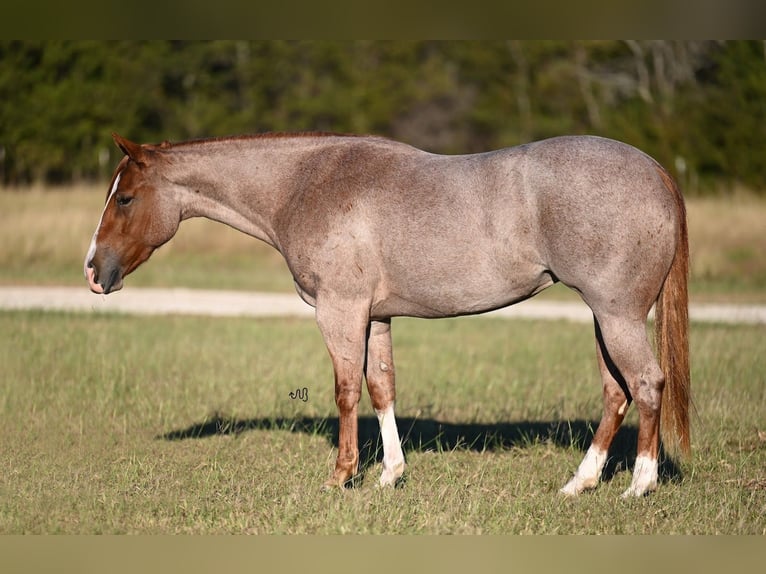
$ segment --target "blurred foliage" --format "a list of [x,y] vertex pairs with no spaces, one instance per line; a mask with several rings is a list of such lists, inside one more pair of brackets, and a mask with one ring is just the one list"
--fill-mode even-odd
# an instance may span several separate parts
[[110,139],[112,130],[141,143],[267,131],[318,130],[373,133],[392,137],[438,153],[478,152],[559,134],[592,133],[627,141],[654,156],[674,173],[688,193],[739,184],[766,191],[766,43],[759,41],[469,41],[451,42],[170,41],[0,41],[0,184],[15,185],[106,179],[120,156]]

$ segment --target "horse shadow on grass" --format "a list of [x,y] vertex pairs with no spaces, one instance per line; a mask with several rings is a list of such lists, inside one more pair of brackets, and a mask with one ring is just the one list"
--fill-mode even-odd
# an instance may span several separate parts
[[[480,452],[532,447],[536,444],[549,443],[562,448],[572,448],[585,452],[591,441],[599,421],[577,420],[500,422],[496,423],[450,423],[427,418],[398,417],[397,421],[405,454],[416,452],[442,452],[462,449]],[[328,440],[334,447],[338,448],[339,422],[337,417],[288,417],[243,419],[215,413],[201,422],[160,435],[156,438],[171,441],[201,439],[213,436],[230,435],[237,436],[250,431],[284,431],[320,436]],[[602,474],[602,480],[609,481],[620,472],[634,468],[638,430],[636,426],[623,425],[615,437],[609,452],[609,457]],[[377,418],[362,415],[359,419],[360,468],[356,482],[362,481],[368,468],[382,460],[382,449]],[[660,450],[659,478],[661,482],[678,481],[681,477],[681,470],[673,459]]]

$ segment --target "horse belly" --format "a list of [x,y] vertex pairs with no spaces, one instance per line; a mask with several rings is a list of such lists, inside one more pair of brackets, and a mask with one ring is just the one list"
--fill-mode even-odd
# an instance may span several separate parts
[[441,261],[437,258],[418,258],[409,265],[393,265],[384,270],[384,279],[380,295],[372,304],[372,313],[374,317],[408,316],[427,318],[439,318],[482,313],[507,306],[530,297],[552,284],[553,280],[541,265],[518,261],[499,266],[494,260],[484,260],[474,255],[473,259],[462,261],[459,265],[454,261]]

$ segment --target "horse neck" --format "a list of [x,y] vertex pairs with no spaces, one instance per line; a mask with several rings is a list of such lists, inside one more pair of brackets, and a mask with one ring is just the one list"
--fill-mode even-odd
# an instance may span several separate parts
[[182,219],[201,216],[221,222],[278,248],[278,239],[274,227],[275,216],[288,200],[291,191],[290,180],[308,146],[300,145],[301,139],[297,139],[297,145],[291,145],[286,139],[253,138],[245,139],[215,140],[188,144],[180,144],[167,153],[168,159],[165,177],[175,184],[181,195]]

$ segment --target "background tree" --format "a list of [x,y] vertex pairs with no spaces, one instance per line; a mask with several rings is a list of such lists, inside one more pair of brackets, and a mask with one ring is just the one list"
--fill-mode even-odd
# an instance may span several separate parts
[[0,46],[0,183],[11,186],[39,182],[50,184],[107,178],[119,156],[109,136],[113,130],[139,141],[157,141],[269,131],[316,130],[377,133],[440,153],[461,153],[481,151],[565,133],[593,133],[627,141],[648,152],[676,173],[689,193],[737,183],[766,191],[766,155],[761,152],[766,142],[766,46],[762,41],[559,41],[371,42],[245,41],[183,42],[1,41]]

